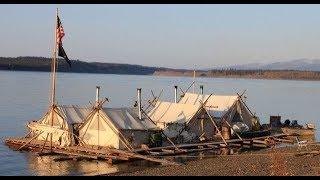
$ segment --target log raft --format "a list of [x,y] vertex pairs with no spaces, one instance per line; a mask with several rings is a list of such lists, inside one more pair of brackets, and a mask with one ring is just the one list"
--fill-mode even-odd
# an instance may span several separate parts
[[65,147],[53,144],[52,146],[48,143],[44,143],[44,141],[28,138],[9,138],[4,141],[11,148],[17,150],[31,151],[38,152],[39,156],[56,154],[64,156],[56,159],[56,161],[69,160],[89,159],[92,160],[105,160],[111,164],[140,159],[163,164],[164,165],[180,165],[182,164],[155,157],[170,156],[213,150],[230,148],[231,149],[248,149],[273,147],[277,143],[291,142],[284,138],[288,137],[284,134],[277,134],[279,135],[261,137],[248,139],[232,139],[223,141],[195,143],[191,144],[180,144],[168,146],[150,148],[136,149],[132,151],[127,151],[115,149],[87,146],[67,146]]

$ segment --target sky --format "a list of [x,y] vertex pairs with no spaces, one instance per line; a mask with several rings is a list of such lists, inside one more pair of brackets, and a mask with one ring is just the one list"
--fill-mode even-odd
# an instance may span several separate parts
[[137,64],[149,66],[180,68],[210,68],[223,65],[228,65],[252,63],[262,63],[286,61],[296,59],[320,59],[320,5],[290,5],[286,4],[268,5],[221,5],[189,4],[181,5],[177,4],[145,5],[132,4],[122,5],[108,4],[90,5],[86,4],[80,5],[47,5],[21,5],[10,5],[0,4],[1,39],[0,44],[0,56],[8,57],[25,56],[36,56],[51,57],[54,44],[55,10],[59,7],[59,15],[66,34],[63,40],[64,48],[70,59],[90,61]]

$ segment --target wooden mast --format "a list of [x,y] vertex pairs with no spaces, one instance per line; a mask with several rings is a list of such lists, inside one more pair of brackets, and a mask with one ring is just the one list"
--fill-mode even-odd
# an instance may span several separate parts
[[[51,90],[51,109],[50,107],[51,113],[51,126],[53,126],[54,116],[54,109],[56,105],[55,99],[56,83],[56,67],[57,63],[56,63],[57,45],[57,30],[58,12],[58,8],[57,7],[56,12],[55,23],[56,21],[54,32],[54,45],[53,52],[52,67],[51,71],[52,75]],[[50,148],[52,152],[52,139],[53,134],[51,132],[50,137]]]
[[51,94],[51,106],[53,107],[55,104],[55,99],[56,83],[56,67],[57,63],[56,62],[57,46],[57,37],[56,39],[57,33],[57,28],[58,12],[58,7],[56,10],[56,14],[55,21],[56,21],[54,33],[55,34],[54,37],[54,42],[53,55],[52,64],[51,68],[52,67],[51,71],[52,75]]

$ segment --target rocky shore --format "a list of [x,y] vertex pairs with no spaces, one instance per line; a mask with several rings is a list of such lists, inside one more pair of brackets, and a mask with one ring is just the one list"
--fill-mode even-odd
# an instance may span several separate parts
[[185,165],[179,166],[164,166],[152,167],[141,170],[130,172],[120,172],[112,174],[108,174],[108,176],[237,176],[241,175],[248,176],[316,176],[320,175],[320,155],[316,154],[301,155],[302,152],[320,151],[320,145],[313,145],[308,147],[308,149],[297,149],[297,147],[286,147],[249,152],[232,155],[216,156],[206,157],[202,159],[187,161]]

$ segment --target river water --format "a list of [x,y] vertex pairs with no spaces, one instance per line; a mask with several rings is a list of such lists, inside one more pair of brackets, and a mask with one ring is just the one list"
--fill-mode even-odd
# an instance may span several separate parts
[[[111,166],[106,163],[99,161],[67,161],[57,162],[53,161],[53,157],[38,157],[32,153],[11,151],[3,142],[5,137],[20,136],[25,135],[26,131],[25,126],[28,121],[39,119],[46,111],[49,105],[50,73],[44,72],[22,72],[0,71],[0,135],[1,139],[0,148],[0,175],[91,175],[108,173],[137,168],[140,166],[139,162]],[[320,101],[320,81],[267,80],[238,79],[218,78],[197,78],[194,91],[199,93],[199,86],[204,84],[204,93],[208,94],[211,93],[222,95],[226,95],[240,93],[246,90],[245,96],[245,100],[251,110],[259,116],[262,123],[268,123],[270,115],[278,115],[282,116],[282,122],[286,119],[297,119],[300,124],[304,124],[309,122],[315,124],[316,128],[320,127],[318,109]],[[188,77],[166,77],[123,75],[72,73],[58,73],[57,78],[57,100],[59,104],[73,104],[86,105],[95,100],[95,86],[101,86],[101,97],[107,97],[110,101],[104,105],[107,107],[124,107],[132,106],[136,99],[136,88],[142,88],[142,99],[145,104],[151,97],[151,89],[156,96],[163,88],[163,92],[160,99],[168,101],[174,101],[174,85],[178,86],[184,90],[188,88],[193,79]],[[320,140],[320,134],[317,130],[316,139]],[[194,88],[190,88],[191,93]]]

